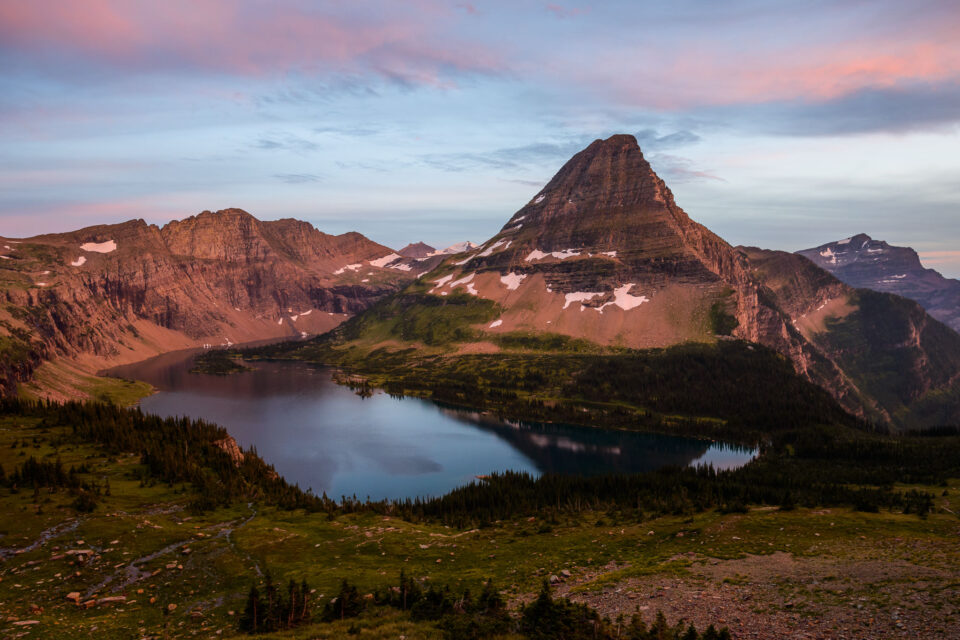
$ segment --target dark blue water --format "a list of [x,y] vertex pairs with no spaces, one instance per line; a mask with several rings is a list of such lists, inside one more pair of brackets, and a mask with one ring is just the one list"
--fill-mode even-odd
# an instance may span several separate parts
[[591,474],[646,471],[670,465],[711,464],[722,469],[744,465],[756,452],[697,439],[562,425],[505,422],[488,415],[440,407],[432,402],[412,398],[398,399],[379,392],[365,399],[332,381],[330,370],[302,363],[256,363],[256,371],[220,376],[188,373],[193,355],[179,352],[117,369],[112,374],[147,381],[160,390],[140,403],[145,411],[165,416],[190,416],[221,424],[245,448],[252,445],[287,480],[337,499],[343,495],[374,499],[440,495],[490,472],[508,470]]

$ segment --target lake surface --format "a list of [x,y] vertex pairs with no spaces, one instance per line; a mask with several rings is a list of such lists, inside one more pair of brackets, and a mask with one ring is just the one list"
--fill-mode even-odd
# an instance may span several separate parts
[[152,383],[159,391],[139,403],[143,411],[164,416],[188,416],[222,424],[243,448],[252,446],[289,481],[331,497],[352,496],[375,499],[441,495],[482,475],[506,470],[587,474],[648,471],[670,465],[711,464],[718,468],[736,468],[753,458],[755,451],[697,439],[562,425],[508,422],[475,412],[448,408],[417,398],[397,399],[381,392],[365,398],[332,381],[330,369],[297,362],[255,363],[256,371],[220,376],[188,373],[196,351],[173,353],[112,370],[110,374]]

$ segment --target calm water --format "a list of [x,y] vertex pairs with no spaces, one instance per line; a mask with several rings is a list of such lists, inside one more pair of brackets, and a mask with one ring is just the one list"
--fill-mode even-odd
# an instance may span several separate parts
[[628,472],[651,470],[665,466],[710,463],[721,469],[742,466],[754,456],[754,451],[686,438],[569,426],[506,422],[474,412],[451,409],[415,398],[397,399],[379,392],[365,399],[331,381],[330,370],[302,363],[256,363],[257,370],[228,376],[189,374],[193,354],[180,352],[113,370],[114,375],[148,381],[161,391],[141,401],[142,410],[164,416],[186,415],[222,424],[244,449],[251,445],[289,481],[336,498],[345,495],[376,499],[439,495],[473,480],[475,476],[506,470],[592,474],[611,471]]

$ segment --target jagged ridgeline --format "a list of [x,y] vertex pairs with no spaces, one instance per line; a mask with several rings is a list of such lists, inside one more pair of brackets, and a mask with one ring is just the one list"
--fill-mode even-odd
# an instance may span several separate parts
[[[332,335],[307,348],[289,347],[286,352],[380,375],[379,382],[417,393],[415,377],[426,377],[439,397],[472,403],[496,392],[506,397],[540,385],[559,390],[574,379],[590,401],[628,402],[656,412],[738,419],[734,411],[718,406],[722,393],[748,407],[755,424],[766,421],[768,430],[785,420],[838,420],[831,414],[792,407],[784,396],[795,393],[794,405],[828,406],[817,395],[791,378],[792,373],[825,390],[847,413],[889,429],[927,428],[960,422],[960,335],[933,319],[913,300],[855,290],[805,258],[784,252],[733,247],[688,216],[676,203],[672,193],[650,167],[632,136],[619,135],[594,142],[566,163],[548,184],[483,245],[449,258],[387,302],[369,309]],[[680,352],[691,372],[636,374],[632,361],[661,368]],[[430,357],[430,367],[452,377],[446,382],[421,369],[413,376],[402,373]],[[591,389],[588,371],[611,382],[602,390]],[[586,356],[620,357],[606,369]],[[754,344],[753,360],[746,346],[723,346],[732,339]],[[670,351],[679,345],[700,345],[690,351]],[[463,392],[452,393],[439,388],[460,385]],[[668,357],[642,354],[664,348]],[[697,367],[691,352],[710,366]],[[704,397],[718,401],[704,408]]]
[[237,208],[206,212],[158,227],[139,220],[17,240],[0,238],[0,299],[0,394],[13,395],[20,388],[36,396],[57,399],[97,399],[95,372],[177,349],[321,333],[413,280],[413,263],[422,271],[443,258],[407,259],[355,232],[329,236],[305,222],[290,219],[262,221]]

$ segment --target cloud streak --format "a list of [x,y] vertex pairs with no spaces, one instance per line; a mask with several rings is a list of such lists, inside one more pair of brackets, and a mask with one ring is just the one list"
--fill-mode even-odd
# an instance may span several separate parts
[[12,0],[0,4],[0,57],[14,67],[57,75],[81,65],[123,73],[203,72],[251,76],[300,72],[311,74],[364,72],[411,85],[449,86],[459,74],[501,72],[503,63],[492,48],[475,45],[460,38],[449,38],[431,28],[450,20],[440,3],[420,2],[406,13],[381,4],[381,11],[322,11],[313,3],[295,1],[271,4],[225,0],[201,0],[152,3],[117,0]]

